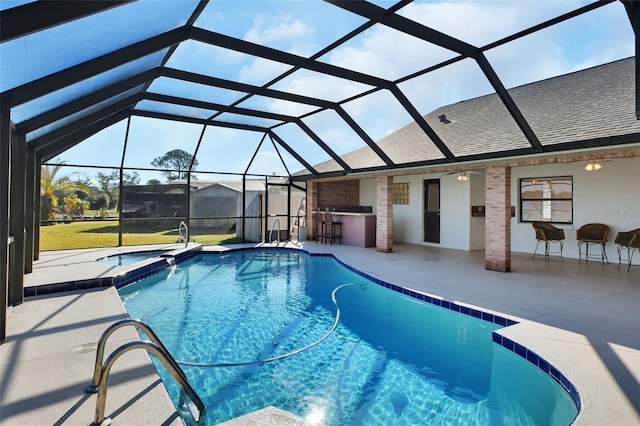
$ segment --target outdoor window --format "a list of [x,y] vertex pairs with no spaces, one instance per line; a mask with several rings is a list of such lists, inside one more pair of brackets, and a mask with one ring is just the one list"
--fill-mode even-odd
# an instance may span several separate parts
[[393,183],[393,204],[404,205],[409,205],[409,182],[404,182],[400,183]]
[[561,223],[572,223],[573,219],[573,201],[572,176],[562,176],[560,177],[528,178],[520,179],[520,222],[530,222],[539,221]]

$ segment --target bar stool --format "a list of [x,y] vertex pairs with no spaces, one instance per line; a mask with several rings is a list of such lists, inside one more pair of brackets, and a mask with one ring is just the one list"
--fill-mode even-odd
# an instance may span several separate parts
[[320,240],[324,243],[325,238],[326,234],[326,226],[324,213],[323,213],[319,211],[315,213],[316,221],[316,230],[315,241],[316,243]]
[[327,237],[332,245],[335,240],[339,240],[341,245],[342,231],[342,222],[333,221],[332,214],[329,212],[325,212],[325,240]]

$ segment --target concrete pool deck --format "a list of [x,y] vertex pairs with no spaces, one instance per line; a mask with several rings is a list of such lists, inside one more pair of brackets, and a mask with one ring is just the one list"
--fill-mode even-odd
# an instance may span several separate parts
[[[379,253],[372,249],[306,242],[297,246],[313,253],[332,253],[340,260],[376,278],[434,296],[498,313],[521,323],[501,330],[501,334],[528,347],[562,371],[579,390],[583,408],[575,425],[640,425],[640,266],[617,268],[616,262],[606,265],[593,261],[579,263],[577,259],[552,258],[548,263],[542,257],[513,253],[511,273],[492,272],[484,270],[484,251],[468,252],[396,243],[393,253]],[[26,298],[23,304],[9,309],[7,342],[0,346],[0,421],[3,425],[42,424],[87,425],[93,421],[97,397],[82,392],[91,380],[95,355],[94,345],[105,328],[127,315],[113,287],[63,292]],[[117,361],[112,369],[105,414],[112,418],[114,424],[159,425],[178,425],[182,424],[148,356],[141,351],[131,351]],[[120,273],[122,267],[93,262],[98,258],[124,251],[137,251],[140,247],[113,248],[43,252],[32,273],[25,276],[25,287],[65,281],[88,279]],[[131,328],[115,332],[107,346],[107,354],[121,344],[138,338]],[[266,416],[233,424],[269,424]],[[145,250],[178,246],[143,246]]]

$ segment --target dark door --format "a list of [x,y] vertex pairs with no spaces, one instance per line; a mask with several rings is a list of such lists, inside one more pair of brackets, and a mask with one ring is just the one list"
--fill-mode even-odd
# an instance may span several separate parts
[[440,180],[438,179],[424,180],[424,242],[440,243]]

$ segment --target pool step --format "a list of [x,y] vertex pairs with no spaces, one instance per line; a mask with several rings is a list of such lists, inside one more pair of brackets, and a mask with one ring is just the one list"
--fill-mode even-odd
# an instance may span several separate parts
[[316,422],[312,423],[308,422],[303,418],[292,413],[272,406],[269,406],[253,412],[231,420],[221,423],[220,426],[312,426],[322,426],[321,424]]

